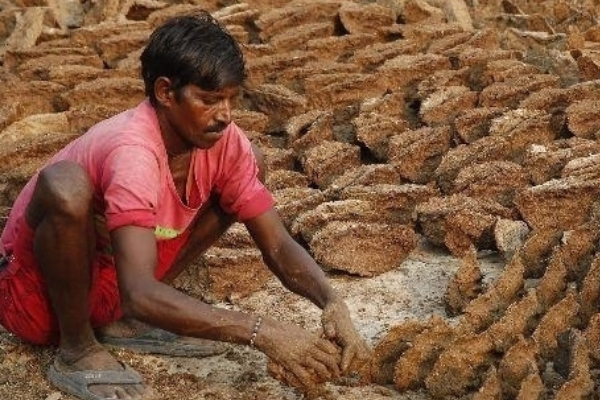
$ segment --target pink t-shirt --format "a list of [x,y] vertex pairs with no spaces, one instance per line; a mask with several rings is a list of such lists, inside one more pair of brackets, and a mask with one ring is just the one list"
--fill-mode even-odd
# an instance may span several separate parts
[[[188,182],[186,203],[182,202],[176,190],[168,165],[168,160],[155,110],[147,99],[138,106],[97,124],[54,156],[47,164],[63,160],[73,161],[81,165],[87,172],[94,188],[94,204],[100,251],[109,247],[108,232],[122,226],[131,225],[153,228],[158,241],[176,238],[188,227],[198,212],[213,194],[218,194],[223,211],[236,215],[239,221],[251,219],[270,209],[274,204],[272,196],[257,177],[258,169],[249,141],[239,127],[232,123],[226,128],[224,136],[210,149],[197,149],[193,151]],[[30,200],[37,178],[36,174],[24,188],[15,202],[5,228],[0,239],[0,252],[7,254],[11,252],[17,224]]]

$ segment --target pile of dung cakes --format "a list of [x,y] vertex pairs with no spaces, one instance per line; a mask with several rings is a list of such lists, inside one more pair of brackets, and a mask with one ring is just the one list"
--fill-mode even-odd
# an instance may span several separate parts
[[457,273],[448,288],[445,299],[449,314],[460,316],[454,326],[439,317],[426,321],[411,321],[394,326],[376,347],[371,367],[371,378],[374,382],[391,383],[400,391],[423,388],[435,398],[452,398],[472,394],[472,399],[574,399],[593,398],[597,383],[595,371],[599,360],[596,342],[600,333],[598,307],[600,289],[598,271],[600,258],[596,253],[598,225],[592,222],[567,232],[533,232],[510,260],[498,280],[489,288],[481,288],[475,249],[467,252]]
[[[365,380],[392,385],[399,391],[423,389],[436,398],[467,395],[478,399],[590,398],[596,391],[598,316],[597,252],[600,133],[600,28],[597,2],[556,0],[396,0],[356,1],[347,0],[151,1],[6,0],[0,3],[1,80],[0,133],[0,224],[23,184],[55,151],[100,120],[135,105],[145,97],[139,74],[139,57],[150,32],[169,17],[207,9],[243,44],[249,76],[233,118],[262,151],[269,169],[266,182],[277,200],[276,207],[291,233],[327,271],[339,271],[363,280],[398,267],[422,238],[453,253],[462,263],[443,297],[453,324],[442,318],[398,323],[378,344]],[[176,283],[183,291],[206,298],[233,301],[262,287],[270,275],[244,227],[237,224]],[[499,251],[507,261],[499,280],[484,287],[475,253],[481,250]]]

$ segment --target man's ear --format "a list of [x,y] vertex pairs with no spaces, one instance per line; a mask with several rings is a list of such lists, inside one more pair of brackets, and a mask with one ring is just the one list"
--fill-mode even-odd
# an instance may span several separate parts
[[174,92],[172,89],[172,83],[169,78],[165,77],[160,77],[155,80],[154,87],[155,96],[158,104],[165,107],[169,107],[174,99]]

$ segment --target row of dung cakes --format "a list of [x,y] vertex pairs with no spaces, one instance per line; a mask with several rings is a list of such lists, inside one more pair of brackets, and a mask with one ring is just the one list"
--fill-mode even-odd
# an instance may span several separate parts
[[[600,280],[598,276],[600,261],[597,245],[599,235],[598,220],[568,232],[544,231],[533,234],[511,259],[497,280],[487,287],[483,287],[475,248],[471,248],[462,259],[462,265],[448,289],[445,300],[450,303],[455,299],[451,291],[461,295],[462,304],[453,303],[453,322],[436,315],[427,320],[406,320],[390,328],[376,345],[373,359],[368,364],[355,367],[359,378],[353,384],[373,382],[392,385],[400,392],[423,390],[434,399],[467,398],[480,400],[499,399],[519,399],[523,400],[596,398],[598,381],[595,372],[600,362],[597,341],[600,336]],[[276,377],[292,384],[299,384],[275,365],[270,365],[270,372]],[[322,383],[315,381],[317,387]]]
[[600,282],[598,275],[600,256],[598,252],[599,227],[596,219],[567,232],[545,230],[533,233],[511,259],[497,281],[487,288],[483,288],[475,248],[468,251],[462,259],[462,264],[448,289],[445,300],[456,318],[453,324],[437,316],[427,321],[405,321],[391,328],[378,344],[370,367],[362,370],[364,379],[384,384],[392,384],[400,391],[424,389],[435,399],[468,397],[474,399],[580,399],[597,397],[598,383],[595,372],[600,362],[597,341],[600,336]]

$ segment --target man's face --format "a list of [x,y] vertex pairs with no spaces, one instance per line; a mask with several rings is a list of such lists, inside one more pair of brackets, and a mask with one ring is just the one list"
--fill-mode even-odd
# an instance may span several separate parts
[[184,86],[174,95],[176,100],[171,103],[168,117],[171,127],[179,139],[191,146],[206,149],[210,148],[223,136],[223,131],[231,121],[232,106],[239,93],[239,86],[233,86],[214,91],[206,91],[192,84]]

